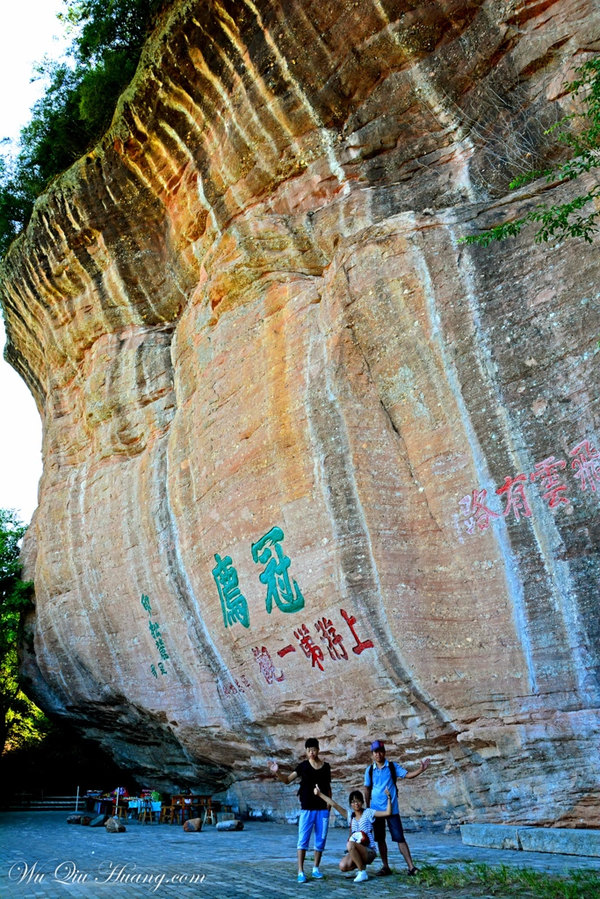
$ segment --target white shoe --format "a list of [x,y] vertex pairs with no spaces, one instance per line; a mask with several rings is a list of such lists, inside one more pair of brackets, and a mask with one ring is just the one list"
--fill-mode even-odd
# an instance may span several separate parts
[[363,870],[358,872],[356,876],[354,878],[354,882],[356,883],[360,882],[364,882],[368,880],[368,875],[366,870]]

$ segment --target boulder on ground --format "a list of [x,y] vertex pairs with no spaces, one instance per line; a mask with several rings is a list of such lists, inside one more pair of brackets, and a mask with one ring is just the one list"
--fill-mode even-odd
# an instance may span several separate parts
[[199,818],[193,818],[186,820],[183,824],[183,828],[185,832],[199,832],[202,827],[202,819],[198,817]]
[[104,825],[107,819],[107,815],[101,814],[94,818],[89,822],[89,827],[98,827]]
[[83,815],[82,815],[80,819],[80,824],[83,825],[87,826],[91,823],[92,819],[91,816]]
[[239,831],[243,830],[244,826],[242,821],[233,819],[234,820],[229,820],[218,822],[215,829],[222,831]]
[[118,818],[114,817],[109,817],[105,823],[106,831],[110,833],[114,833],[125,832],[126,828]]
[[67,821],[68,824],[80,824],[81,822],[81,817],[83,817],[79,814],[72,814],[68,816]]

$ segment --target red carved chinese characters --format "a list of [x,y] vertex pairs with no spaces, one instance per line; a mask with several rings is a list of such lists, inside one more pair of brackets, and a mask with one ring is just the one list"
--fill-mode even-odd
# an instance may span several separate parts
[[531,512],[524,489],[524,485],[527,481],[526,474],[520,474],[513,478],[506,477],[503,486],[496,489],[496,494],[501,495],[506,495],[506,504],[503,514],[505,518],[512,512],[518,522],[521,514],[526,517],[531,517]]
[[314,643],[306,625],[302,624],[298,629],[294,631],[294,635],[299,642],[307,658],[311,659],[312,667],[317,666],[323,672],[322,662],[324,658],[322,650],[318,645]]
[[465,518],[464,522],[465,528],[469,534],[473,534],[476,526],[481,531],[486,530],[489,526],[492,519],[500,517],[499,514],[488,508],[486,504],[487,491],[484,489],[479,490],[473,490],[471,496],[466,496],[460,501],[459,505],[463,506]]
[[284,673],[280,670],[277,672],[270,655],[266,647],[262,646],[260,650],[258,647],[253,648],[252,652],[259,666],[259,670],[264,677],[267,684],[271,684],[275,681],[280,682],[284,680]]
[[[522,517],[531,518],[532,512],[525,490],[527,482],[538,483],[543,491],[542,496],[550,509],[556,509],[566,506],[568,515],[571,510],[568,488],[560,473],[567,469],[567,462],[563,459],[556,459],[553,454],[534,464],[534,471],[528,475],[521,473],[514,477],[506,477],[503,485],[494,490],[496,494],[504,498],[505,506],[501,516],[487,505],[487,491],[481,488],[464,497],[458,502],[462,509],[461,516],[456,518],[471,537],[477,531],[485,531],[495,518],[506,518],[512,513],[517,522]],[[600,494],[600,453],[589,439],[583,439],[568,452],[571,457],[571,468],[579,482],[580,490]]]
[[235,682],[230,682],[224,685],[223,690],[224,695],[228,696],[237,694],[238,693],[245,693],[247,689],[252,689],[252,685],[245,676],[242,676],[243,685],[241,684],[239,679],[235,678]]
[[562,503],[568,504],[569,500],[566,494],[567,488],[560,478],[558,472],[566,469],[566,462],[563,460],[556,460],[553,455],[535,464],[535,469],[530,476],[531,482],[539,478],[542,488],[544,489],[543,498],[547,501],[550,508],[554,508]]
[[347,653],[344,647],[342,637],[337,632],[331,620],[324,617],[315,623],[316,630],[320,632],[321,637],[321,641],[326,643],[330,657],[334,660],[348,659]]
[[[349,658],[342,635],[338,633],[336,626],[330,618],[324,616],[316,622],[314,626],[319,636],[321,643],[325,643],[329,656],[332,661],[342,660],[348,662]],[[294,636],[307,659],[311,660],[311,669],[317,669],[323,672],[325,657],[324,652],[319,643],[314,640],[308,626],[304,623],[293,631]],[[267,648],[263,646],[261,650],[257,646],[252,650],[267,683],[271,684],[275,680],[280,681],[284,679],[283,671],[277,674]],[[340,609],[341,616],[348,626],[356,644],[352,648],[354,654],[359,655],[364,651],[374,647],[373,641],[369,639],[363,640],[358,636],[356,628],[356,618],[343,609]],[[277,655],[281,658],[297,652],[297,647],[290,642],[277,650]]]
[[585,491],[589,488],[592,492],[596,492],[597,488],[595,484],[600,483],[600,455],[587,439],[585,439],[575,446],[569,453],[573,458],[571,466],[580,483],[581,490]]
[[356,633],[354,626],[356,623],[355,617],[348,614],[344,609],[340,609],[340,613],[346,622],[356,642],[356,645],[352,647],[352,651],[359,656],[365,649],[373,648],[374,644],[371,640],[366,640],[364,641],[360,640]]

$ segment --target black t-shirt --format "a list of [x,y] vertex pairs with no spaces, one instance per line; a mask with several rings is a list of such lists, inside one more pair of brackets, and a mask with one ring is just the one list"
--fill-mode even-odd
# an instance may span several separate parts
[[295,772],[300,778],[300,784],[298,792],[301,808],[304,810],[324,810],[328,808],[327,804],[319,797],[314,794],[314,787],[317,785],[322,793],[329,796],[331,792],[331,771],[330,766],[326,761],[319,769],[315,769],[308,760],[304,760],[296,767]]

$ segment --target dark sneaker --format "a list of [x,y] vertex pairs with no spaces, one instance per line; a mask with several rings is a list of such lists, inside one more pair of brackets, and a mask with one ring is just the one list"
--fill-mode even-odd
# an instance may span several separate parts
[[374,876],[379,876],[377,877],[391,875],[392,873],[391,869],[388,867],[384,866],[376,872]]
[[410,876],[415,876],[419,873],[419,869],[417,867],[413,867],[413,868],[407,871],[407,875]]

